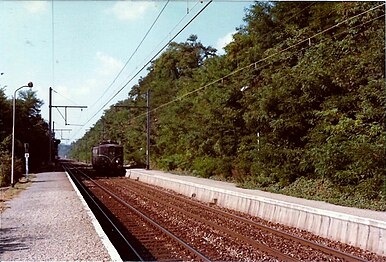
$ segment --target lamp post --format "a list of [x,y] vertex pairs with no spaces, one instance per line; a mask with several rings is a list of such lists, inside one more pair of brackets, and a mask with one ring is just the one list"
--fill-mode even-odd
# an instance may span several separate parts
[[13,188],[14,184],[14,149],[15,131],[15,113],[16,99],[16,95],[17,91],[25,87],[33,88],[33,83],[31,82],[27,83],[29,84],[20,87],[14,91],[13,102],[13,117],[12,136],[12,148],[11,172],[11,185]]

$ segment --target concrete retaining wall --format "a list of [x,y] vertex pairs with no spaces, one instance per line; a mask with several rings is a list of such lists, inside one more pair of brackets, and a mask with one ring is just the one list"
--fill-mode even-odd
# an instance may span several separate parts
[[146,173],[145,171],[129,170],[126,175],[132,179],[138,179],[143,182],[166,188],[190,197],[194,195],[196,199],[206,202],[216,202],[217,205],[227,208],[239,211],[271,221],[309,231],[320,236],[335,240],[367,250],[374,252],[380,255],[386,255],[386,220],[377,220],[350,215],[282,201],[254,195],[246,194],[225,189],[218,187],[214,187],[164,176]]

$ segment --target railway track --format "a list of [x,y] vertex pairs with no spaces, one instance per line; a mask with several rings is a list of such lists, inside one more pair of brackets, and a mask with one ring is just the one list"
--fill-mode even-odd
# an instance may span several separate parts
[[[197,221],[210,225],[214,228],[238,239],[243,243],[247,243],[276,257],[287,261],[292,260],[315,260],[319,259],[331,261],[335,259],[346,261],[366,261],[363,259],[338,250],[288,233],[274,228],[263,225],[240,216],[235,215],[188,198],[169,193],[155,187],[131,180],[130,183],[116,183],[115,190],[127,193],[129,189],[137,195],[145,195],[145,197],[177,211],[193,218]],[[290,251],[285,247],[291,247]],[[313,253],[314,257],[309,256]]]
[[[122,260],[150,261],[159,260],[175,260],[210,261],[207,257],[195,249],[142,212],[120,198],[120,197],[98,183],[82,171],[71,165],[65,165],[64,168],[77,182],[82,187],[82,191],[88,191],[87,195],[93,199],[94,204],[98,210],[103,212],[103,218],[107,220],[115,232],[111,237],[120,243],[118,252],[123,255]],[[99,196],[97,202],[94,196],[90,194]],[[111,217],[112,213],[117,219]],[[107,208],[110,212],[105,212]]]
[[135,249],[139,260],[198,260],[202,261],[217,260],[227,261],[231,260],[300,261],[308,260],[337,261],[367,261],[367,259],[352,255],[324,245],[263,225],[242,217],[176,194],[136,181],[125,178],[99,178],[95,180],[89,177],[82,180],[85,186],[100,199],[101,203],[109,209],[124,227],[123,234],[134,243],[131,248]]
[[102,227],[114,246],[115,246],[121,257],[125,261],[143,261],[137,253],[136,249],[132,246],[131,241],[124,232],[124,228],[120,225],[110,212],[93,194],[83,183],[81,178],[79,174],[83,173],[78,167],[68,162],[64,163],[66,164],[62,164],[63,168],[72,179],[73,181],[98,220]]

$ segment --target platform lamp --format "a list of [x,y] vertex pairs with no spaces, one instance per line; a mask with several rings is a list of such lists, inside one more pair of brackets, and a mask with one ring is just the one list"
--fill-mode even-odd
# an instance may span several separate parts
[[34,83],[30,82],[28,84],[20,87],[14,91],[13,102],[13,117],[12,136],[12,149],[11,172],[11,186],[14,187],[14,153],[15,129],[15,115],[16,99],[16,95],[17,91],[25,87],[32,88]]

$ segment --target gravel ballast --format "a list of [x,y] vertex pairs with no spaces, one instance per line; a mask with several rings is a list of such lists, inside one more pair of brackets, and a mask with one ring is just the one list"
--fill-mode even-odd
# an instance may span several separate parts
[[0,214],[0,261],[40,261],[44,260],[67,261],[71,260],[104,261],[119,260],[119,256],[97,224],[88,208],[83,204],[64,172],[55,172],[53,173],[39,173],[33,181],[31,187],[21,193],[16,198],[6,203],[9,207]]

